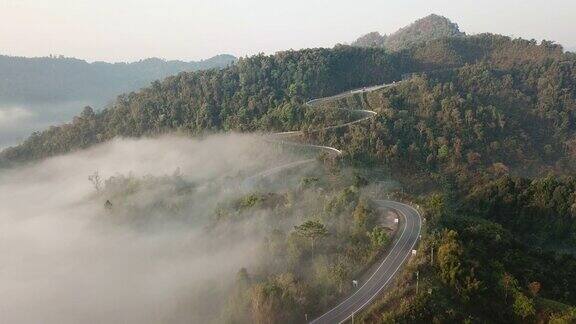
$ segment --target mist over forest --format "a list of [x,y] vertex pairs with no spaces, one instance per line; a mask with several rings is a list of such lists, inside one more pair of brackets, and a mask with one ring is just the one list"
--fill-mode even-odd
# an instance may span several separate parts
[[[298,322],[305,312],[317,312],[351,290],[348,278],[361,272],[363,264],[377,257],[379,249],[390,241],[390,228],[384,227],[373,205],[365,195],[366,180],[346,168],[339,167],[327,156],[313,159],[317,152],[298,147],[285,146],[261,136],[229,134],[192,139],[173,135],[144,139],[116,139],[89,149],[52,158],[25,166],[0,171],[0,251],[7,261],[0,268],[0,295],[12,297],[0,300],[0,320],[10,322],[73,323],[79,322],[176,323],[210,323],[259,321]],[[277,167],[273,174],[269,174],[272,165]],[[280,293],[270,295],[270,289]]]
[[[0,68],[9,67],[11,75],[0,83],[0,323],[304,323],[339,323],[352,318],[361,323],[576,323],[576,55],[553,41],[517,38],[488,33],[468,35],[448,18],[431,14],[392,34],[368,33],[349,45],[258,54],[200,71],[180,72],[184,62],[147,61],[109,65],[62,58],[25,59],[0,57]],[[116,86],[139,83],[143,74],[162,78],[137,91],[127,89],[108,104],[92,107],[89,98],[107,101]],[[96,69],[85,75],[67,67],[77,65]],[[48,65],[63,73],[53,79]],[[21,73],[32,66],[32,74]]]
[[[55,158],[22,168],[0,172],[0,254],[4,256],[0,272],[0,297],[0,310],[2,322],[24,322],[63,323],[86,322],[121,322],[144,323],[200,321],[200,317],[218,313],[229,284],[240,267],[253,267],[258,261],[256,247],[263,238],[264,231],[249,220],[236,224],[234,231],[205,231],[218,204],[241,196],[250,187],[242,184],[246,176],[272,164],[290,161],[290,154],[279,154],[256,137],[243,135],[220,135],[199,140],[171,137],[136,140],[116,140],[89,150]],[[101,181],[87,179],[97,171]],[[112,207],[106,208],[105,201],[111,201]]]

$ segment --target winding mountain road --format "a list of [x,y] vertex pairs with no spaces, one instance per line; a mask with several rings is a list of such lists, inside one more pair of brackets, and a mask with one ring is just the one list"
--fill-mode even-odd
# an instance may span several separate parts
[[342,323],[351,318],[365,307],[386,288],[388,287],[402,266],[408,259],[419,238],[421,230],[421,217],[417,210],[410,206],[396,201],[380,200],[375,202],[381,207],[390,209],[396,211],[400,218],[400,224],[399,233],[392,247],[376,269],[364,283],[360,283],[361,287],[338,305],[311,322],[312,324],[329,323]]
[[[328,323],[341,323],[350,319],[369,304],[385,289],[389,286],[401,268],[409,258],[420,236],[422,224],[421,217],[418,211],[409,205],[400,202],[387,200],[377,200],[378,207],[395,211],[399,216],[399,227],[392,247],[379,263],[378,267],[371,273],[366,281],[359,283],[360,287],[350,296],[345,299],[339,304],[311,322],[315,324]],[[319,149],[334,155],[342,155],[342,151],[333,147],[295,142],[280,138],[303,134],[303,131],[289,131],[274,134],[275,141],[284,144],[302,146]],[[399,83],[379,85],[345,92],[334,96],[310,100],[305,104],[312,108],[323,102],[335,100],[357,94],[376,90],[387,87],[391,87]],[[317,129],[308,132],[314,132],[345,127],[353,125],[375,117],[378,113],[368,110],[352,110],[362,113],[362,117],[353,121]],[[307,163],[315,162],[315,159],[307,159],[278,166],[258,174],[250,178],[264,177]],[[347,110],[346,108],[334,108]]]

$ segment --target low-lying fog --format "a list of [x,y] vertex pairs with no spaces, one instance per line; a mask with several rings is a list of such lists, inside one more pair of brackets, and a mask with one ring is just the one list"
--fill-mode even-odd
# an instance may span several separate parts
[[41,131],[52,125],[58,125],[71,120],[73,116],[78,115],[88,103],[74,101],[72,102],[48,103],[34,103],[12,104],[0,103],[0,150],[9,146],[18,144],[28,137],[33,131]]
[[[255,246],[263,239],[254,232],[238,233],[232,237],[226,237],[204,230],[214,206],[224,199],[241,195],[242,177],[294,159],[284,153],[280,154],[255,137],[244,135],[221,135],[198,140],[175,137],[135,140],[116,140],[89,150],[50,159],[24,168],[0,171],[0,323],[157,323],[162,322],[191,323],[209,320],[224,297],[218,295],[241,267],[250,267]],[[88,177],[97,171],[102,181],[114,176],[150,178],[176,174],[195,186],[183,213],[190,222],[180,222],[173,226],[163,226],[144,229],[114,222],[113,208],[133,209],[145,216],[148,206],[155,206],[160,195],[165,195],[164,184],[130,187],[128,196],[110,197],[98,192]],[[106,209],[105,202],[109,197],[114,207]]]

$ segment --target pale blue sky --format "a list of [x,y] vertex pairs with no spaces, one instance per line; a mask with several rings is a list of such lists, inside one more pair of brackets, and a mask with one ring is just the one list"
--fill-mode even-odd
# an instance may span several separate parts
[[389,33],[423,16],[433,13],[444,15],[458,23],[463,31],[468,33],[491,32],[527,38],[554,40],[570,48],[576,48],[576,0],[458,0],[359,0],[355,1],[327,0],[190,0],[186,1],[168,0],[0,0],[0,53],[25,56],[42,56],[52,53],[83,58],[88,60],[129,61],[152,56],[187,60],[204,58],[220,53],[230,53],[241,57],[259,52],[272,53],[279,50],[312,47],[330,47],[339,42],[349,42],[365,32],[375,31]]

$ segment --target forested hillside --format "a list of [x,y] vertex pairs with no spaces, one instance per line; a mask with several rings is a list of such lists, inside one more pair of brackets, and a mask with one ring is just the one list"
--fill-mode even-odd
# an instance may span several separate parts
[[[116,136],[142,136],[177,131],[195,134],[208,131],[227,130],[282,130],[297,129],[304,123],[307,109],[302,104],[310,98],[326,96],[357,87],[391,82],[410,72],[448,70],[468,64],[476,64],[465,68],[461,88],[436,86],[441,80],[417,78],[392,90],[401,92],[400,96],[415,96],[437,89],[438,98],[459,95],[465,99],[467,86],[481,87],[479,76],[489,78],[481,64],[489,64],[495,69],[502,69],[546,64],[556,66],[568,58],[559,47],[550,43],[537,44],[533,42],[486,34],[472,37],[444,39],[391,54],[382,49],[339,46],[332,49],[315,49],[282,52],[269,56],[261,55],[239,60],[237,64],[224,69],[183,73],[152,85],[142,91],[121,96],[112,107],[96,113],[89,107],[71,123],[34,134],[21,145],[4,151],[0,158],[3,162],[31,160],[67,152],[107,140]],[[393,114],[401,117],[416,102],[399,99]],[[405,119],[406,131],[411,131],[418,121]],[[365,136],[379,137],[381,141],[397,140],[374,133],[369,133]],[[534,78],[540,67],[525,72],[527,78]],[[492,89],[503,91],[498,86],[488,89],[477,89],[486,95]],[[473,140],[472,128],[468,128],[464,137]],[[418,84],[429,83],[429,91]],[[366,147],[365,153],[370,153],[375,147]],[[562,63],[562,69],[570,68],[570,64]],[[514,118],[524,118],[524,114],[515,114]],[[460,99],[456,98],[453,105],[460,105]],[[354,152],[354,146],[350,146],[347,151]],[[411,91],[412,86],[418,88],[418,92]],[[571,80],[562,81],[570,86]],[[478,84],[468,84],[471,80]],[[500,74],[494,71],[494,77]],[[425,109],[441,109],[429,107]]]
[[[576,60],[572,54],[563,54],[561,48],[548,41],[537,46],[535,41],[513,40],[493,35],[444,39],[418,46],[412,52],[429,72],[413,74],[410,79],[396,86],[330,103],[331,107],[359,107],[380,112],[371,124],[357,125],[351,131],[319,136],[324,142],[347,146],[350,160],[369,163],[379,168],[387,168],[391,176],[402,179],[410,192],[419,194],[403,198],[424,205],[427,229],[417,257],[393,290],[366,312],[359,322],[423,323],[428,322],[553,323],[573,323],[576,319],[576,284],[571,274],[576,270],[574,243],[573,188],[576,93]],[[457,68],[441,69],[442,63]],[[474,64],[460,64],[477,60]]]
[[303,102],[306,98],[329,95],[363,85],[383,83],[398,79],[407,68],[409,62],[404,62],[402,57],[392,56],[379,49],[365,49],[341,46],[331,49],[317,49],[281,52],[272,56],[259,55],[245,59],[240,59],[236,64],[225,69],[184,73],[168,78],[162,82],[154,82],[152,86],[137,93],[132,93],[121,96],[112,108],[96,113],[90,108],[86,108],[83,113],[70,124],[52,128],[39,134],[33,134],[23,145],[5,151],[3,159],[17,161],[40,158],[88,146],[118,136],[139,136],[175,131],[194,133],[221,130],[260,130],[299,127],[304,116]]
[[[375,211],[358,189],[369,182],[359,175],[351,176],[343,166],[367,168],[370,179],[400,181],[404,190],[385,194],[422,207],[425,224],[417,253],[393,290],[380,298],[372,308],[357,316],[363,322],[424,323],[548,323],[568,323],[576,321],[575,240],[576,191],[576,56],[551,42],[517,39],[491,34],[463,36],[454,24],[435,16],[405,29],[394,40],[394,52],[375,44],[389,42],[374,33],[363,38],[368,46],[337,46],[331,49],[309,49],[243,58],[227,68],[181,73],[153,83],[150,87],[120,96],[113,105],[98,112],[87,106],[72,122],[34,134],[22,144],[0,152],[0,165],[9,166],[82,149],[119,137],[143,137],[175,132],[194,136],[225,131],[256,132],[303,129],[305,142],[342,148],[344,164],[321,155],[322,174],[303,177],[297,187],[284,192],[258,191],[218,206],[207,229],[216,232],[234,231],[234,224],[265,211],[267,216],[260,224],[269,232],[260,249],[263,264],[254,271],[240,269],[228,300],[216,298],[222,305],[222,322],[301,322],[303,314],[319,314],[351,288],[346,286],[391,238],[375,221]],[[178,204],[187,205],[195,184],[185,182],[176,175],[162,179],[117,176],[107,180],[103,188],[97,187],[98,200],[114,200],[115,208],[105,204],[116,221],[138,219],[144,210],[169,209],[176,218],[188,216]],[[377,112],[376,118],[352,126],[312,132],[317,127],[332,125],[351,116],[333,108],[365,109]],[[140,205],[129,205],[132,187],[155,188],[166,181],[169,194],[166,201],[138,201]],[[304,105],[309,99],[333,95],[349,89],[394,82],[391,87],[324,102],[316,110]],[[384,195],[369,188],[381,200]]]
[[[551,180],[536,180],[528,186],[529,181],[517,179],[503,179],[486,185],[500,191],[496,196],[475,194],[476,199],[487,199],[482,203],[494,209],[481,208],[479,214],[475,209],[478,205],[455,195],[445,188],[444,193],[428,195],[421,203],[425,205],[428,230],[419,249],[420,253],[397,284],[395,289],[380,299],[359,321],[363,322],[426,323],[432,322],[445,323],[461,322],[478,323],[573,323],[576,319],[576,284],[573,274],[576,269],[576,259],[573,254],[546,249],[536,243],[557,234],[548,234],[536,228],[536,223],[549,229],[565,226],[567,222],[560,215],[552,216],[550,206],[562,206],[565,202],[553,202],[544,210],[532,205],[539,197],[555,196],[569,184]],[[516,189],[512,189],[505,183],[517,183]],[[505,205],[509,207],[506,214],[501,213]],[[415,272],[419,273],[417,291]],[[480,187],[468,189],[484,191]],[[520,226],[525,220],[529,223]],[[538,205],[547,204],[539,201]]]
[[352,43],[353,46],[368,47],[382,47],[392,51],[396,51],[409,48],[430,41],[441,38],[464,36],[465,34],[459,30],[458,25],[452,22],[448,19],[438,15],[432,14],[422,18],[407,26],[389,35],[382,35],[377,32],[372,32],[362,36]]
[[565,249],[576,254],[576,180],[573,176],[565,177],[548,176],[543,178],[529,179],[506,176],[497,180],[476,188],[467,196],[468,213],[497,222],[510,231],[518,235],[524,242],[535,246]]
[[537,174],[548,171],[564,172],[573,171],[576,106],[574,99],[576,92],[576,66],[574,61],[567,62],[551,59],[525,64],[512,64],[497,57],[491,57],[491,64],[481,63],[439,72],[421,74],[394,87],[341,100],[330,105],[353,107],[376,110],[379,114],[370,124],[359,125],[342,140],[341,134],[334,135],[326,134],[326,142],[341,146],[346,145],[350,159],[381,164],[393,170],[407,173],[422,172],[430,175],[453,174],[461,181],[470,181],[486,172],[501,174],[512,170],[521,174]]
[[61,57],[48,57],[30,58],[1,55],[0,60],[0,69],[2,77],[0,79],[0,103],[59,102],[85,100],[102,104],[119,94],[136,90],[149,85],[152,81],[185,71],[226,67],[235,61],[235,57],[228,55],[219,55],[199,62],[168,61],[152,58],[130,63],[112,63],[99,62],[89,63],[80,59]]

